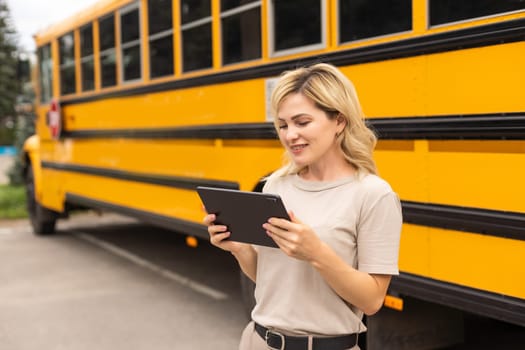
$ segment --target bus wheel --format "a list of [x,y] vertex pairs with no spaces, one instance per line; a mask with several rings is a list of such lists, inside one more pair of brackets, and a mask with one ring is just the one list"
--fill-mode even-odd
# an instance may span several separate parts
[[255,290],[255,283],[244,274],[241,269],[240,274],[240,278],[241,294],[244,307],[248,317],[251,317],[251,312],[255,304],[255,298],[254,294]]
[[54,233],[56,221],[59,214],[40,205],[35,199],[34,178],[32,167],[29,165],[26,175],[26,188],[27,208],[33,232],[37,235],[48,235]]

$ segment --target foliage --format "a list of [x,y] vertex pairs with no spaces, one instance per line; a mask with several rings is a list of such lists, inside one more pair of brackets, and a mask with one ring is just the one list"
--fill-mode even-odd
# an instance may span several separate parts
[[[4,118],[0,117],[0,145],[10,145],[13,143],[15,136],[14,134],[15,132],[13,127],[14,123],[11,116]],[[2,98],[0,94],[0,96],[0,101]]]
[[8,175],[11,185],[20,185],[24,184],[23,163],[21,156],[23,153],[23,145],[26,139],[34,133],[34,121],[35,117],[33,113],[23,113],[18,116],[16,125],[15,129],[14,140],[14,145],[17,151],[17,156],[14,163],[12,167],[8,172]]
[[17,110],[17,116],[14,131],[14,139],[13,144],[16,148],[17,156],[12,167],[8,172],[8,176],[10,180],[10,185],[20,185],[24,183],[23,165],[23,161],[22,157],[23,153],[23,147],[25,140],[35,132],[35,128],[34,124],[36,116],[34,115],[32,102],[35,98],[33,88],[30,82],[23,83],[22,93],[18,96],[16,108]]
[[6,0],[0,0],[0,144],[12,144],[14,137],[14,130],[15,108],[16,100],[20,87],[18,80],[18,61],[17,36],[10,15]]
[[4,219],[23,218],[27,217],[25,190],[23,186],[16,186],[0,185],[0,219]]
[[[7,0],[0,0],[0,145],[15,145],[18,154],[22,154],[21,149],[22,149],[24,140],[34,132],[33,119],[31,104],[34,99],[34,94],[29,79],[29,59],[21,60],[23,54],[18,51],[17,44],[17,35],[12,22],[9,9],[7,4]],[[11,184],[18,185],[23,183],[22,165],[21,159],[17,158],[12,169],[11,168],[8,174]]]

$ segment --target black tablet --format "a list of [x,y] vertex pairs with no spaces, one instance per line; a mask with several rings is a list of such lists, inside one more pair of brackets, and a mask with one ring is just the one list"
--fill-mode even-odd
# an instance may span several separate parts
[[267,234],[265,230],[262,226],[270,217],[274,217],[290,219],[281,198],[277,195],[264,193],[243,191],[227,189],[206,187],[198,186],[197,191],[208,213],[216,215],[215,224],[226,225],[231,233],[229,239],[236,241],[272,247],[277,247],[276,243]]

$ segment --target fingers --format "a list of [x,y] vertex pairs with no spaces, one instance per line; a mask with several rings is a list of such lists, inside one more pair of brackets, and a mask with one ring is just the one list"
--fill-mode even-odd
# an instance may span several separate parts
[[292,222],[295,223],[302,224],[302,222],[298,219],[293,211],[288,211],[288,215],[289,215]]
[[210,238],[210,242],[214,245],[218,247],[222,248],[221,243],[230,236],[230,232],[228,230],[227,232],[227,227],[223,225],[210,225],[212,226],[208,226],[208,231]]
[[279,218],[270,218],[267,223],[263,224],[264,228],[282,236],[292,232],[302,232],[302,224],[292,222],[288,220]]
[[280,249],[287,255],[293,257],[298,257],[297,254],[298,245],[287,238],[284,238],[275,233],[271,232],[272,231],[267,231],[268,235],[272,238]]
[[270,218],[267,223],[263,224],[263,226],[268,234],[276,243],[283,252],[289,256],[299,259],[305,259],[305,253],[312,240],[311,229],[296,218],[293,212],[289,212],[290,220],[278,218]]
[[286,250],[287,250],[289,245],[289,241],[281,237],[275,233],[270,231],[267,231],[267,233],[275,242],[281,249]]
[[[295,250],[299,243],[299,235],[296,231],[288,230],[278,226],[269,223],[265,223],[263,226],[267,233],[286,254],[289,255],[291,251]],[[284,223],[279,223],[282,225]],[[288,221],[285,222],[289,223]]]
[[206,226],[210,226],[215,220],[216,218],[215,214],[208,214],[203,218],[203,222]]
[[[215,216],[214,214],[209,214],[203,220],[204,224],[208,226],[208,232],[210,236],[210,240],[211,239],[219,235],[219,234],[226,233],[227,229],[227,226],[223,225],[216,225],[214,224]],[[220,239],[219,240],[219,241],[223,239],[224,238]]]
[[220,246],[221,242],[226,239],[230,236],[230,232],[222,232],[218,233],[210,234],[210,241],[213,245],[218,246]]
[[293,236],[293,233],[286,229],[281,226],[279,226],[275,224],[266,223],[262,225],[264,226],[263,227],[267,232],[282,238],[284,238],[288,240]]
[[222,241],[230,236],[230,232],[227,232],[227,226],[223,225],[215,225],[214,222],[216,219],[216,214],[207,214],[203,219],[203,223],[208,227],[208,231],[210,238],[210,242],[214,245],[220,247]]
[[293,223],[285,219],[279,218],[270,218],[267,222],[273,226],[286,230],[290,230],[292,228],[291,224]]

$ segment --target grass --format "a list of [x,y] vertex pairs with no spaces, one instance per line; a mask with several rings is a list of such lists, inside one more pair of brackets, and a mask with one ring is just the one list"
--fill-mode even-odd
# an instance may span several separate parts
[[26,199],[25,190],[24,186],[0,185],[0,219],[5,219],[26,218],[28,215],[26,208]]

